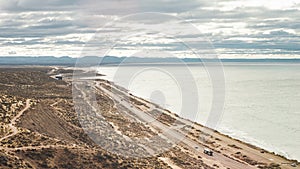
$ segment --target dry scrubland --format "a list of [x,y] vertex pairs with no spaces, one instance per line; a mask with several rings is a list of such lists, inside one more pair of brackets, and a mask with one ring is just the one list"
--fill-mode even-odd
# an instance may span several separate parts
[[[108,152],[101,147],[108,145],[121,148],[119,140],[113,139],[117,136],[112,133],[104,137],[111,137],[111,141],[103,141],[98,145],[88,137],[82,128],[74,108],[72,93],[72,87],[70,81],[72,71],[66,70],[53,70],[44,66],[39,68],[0,68],[0,144],[0,168],[99,168],[178,168],[230,168],[223,162],[208,156],[202,153],[196,152],[183,142],[179,143],[168,150],[152,157],[142,158],[128,158]],[[101,130],[105,130],[105,127],[110,127],[131,139],[140,138],[150,138],[159,134],[159,129],[139,121],[131,111],[121,104],[116,104],[115,100],[107,94],[105,90],[111,91],[135,106],[136,108],[153,116],[161,123],[166,126],[184,126],[175,131],[187,134],[186,138],[202,146],[209,147],[223,159],[232,160],[246,168],[291,168],[291,166],[282,164],[292,162],[261,149],[236,141],[216,132],[208,134],[203,126],[178,118],[179,117],[144,100],[133,96],[125,96],[127,91],[104,80],[98,80],[100,87],[95,90],[96,96],[102,115],[110,125],[99,124]],[[64,73],[67,81],[59,81],[51,78],[49,72],[53,74]],[[206,140],[198,140],[201,135],[208,136]],[[152,148],[159,148],[159,139]],[[141,153],[136,149],[132,149],[132,153]],[[79,91],[74,91],[79,95],[84,95]],[[151,105],[157,108],[151,109]],[[274,161],[268,161],[271,157]],[[84,104],[81,108],[85,108]]]

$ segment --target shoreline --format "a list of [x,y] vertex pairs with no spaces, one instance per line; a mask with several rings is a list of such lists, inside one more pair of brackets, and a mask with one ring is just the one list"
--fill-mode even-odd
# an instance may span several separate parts
[[[241,136],[237,134],[233,131],[230,133],[234,133],[232,135],[225,132],[224,132],[217,130],[219,132],[224,135],[229,137],[238,141],[240,141],[246,144],[248,144],[259,149],[263,149],[269,152],[270,153],[274,153],[276,155],[281,156],[287,159],[287,160],[298,161],[299,163],[299,160],[295,158],[291,157],[289,157],[288,152],[282,151],[284,150],[278,149],[276,151],[276,147],[270,144],[264,143],[260,143],[263,141],[261,141],[249,136]],[[236,131],[240,132],[237,130],[236,130]],[[232,136],[235,135],[237,136]]]
[[[220,162],[218,165],[226,168],[226,165],[224,165],[224,161],[231,160],[236,163],[243,165],[247,164],[249,168],[255,167],[259,167],[262,165],[266,167],[276,167],[277,165],[283,168],[291,169],[300,164],[298,160],[293,160],[283,156],[246,142],[222,133],[218,131],[204,126],[199,123],[180,117],[176,114],[164,108],[157,104],[151,102],[141,97],[136,96],[132,94],[129,90],[112,82],[104,78],[103,74],[100,72],[94,72],[97,73],[101,73],[101,76],[94,76],[94,78],[88,78],[91,77],[90,71],[85,71],[90,73],[82,79],[95,83],[101,82],[108,86],[110,89],[115,88],[118,92],[116,93],[124,93],[121,95],[128,95],[128,100],[133,100],[145,104],[149,104],[154,106],[161,110],[165,114],[170,115],[178,120],[184,121],[188,128],[189,129],[179,130],[187,135],[185,136],[192,141],[202,145],[212,150],[216,153],[218,153],[217,158],[222,158],[222,160],[218,161],[218,159],[214,160]],[[204,156],[202,151],[197,150],[195,154],[195,150],[185,145],[180,144],[176,146],[183,146],[182,149],[188,149],[190,152],[196,155],[201,153],[201,158],[206,160],[211,161],[211,158]],[[202,131],[208,131],[209,140],[202,143],[199,139],[199,132],[201,136]],[[138,104],[134,103],[133,106],[147,112],[147,108],[144,107]],[[97,90],[103,92],[109,96],[110,94],[105,91],[101,90],[98,85]],[[74,80],[71,73],[68,80]],[[208,164],[212,164],[212,162],[208,162]],[[230,167],[233,168],[240,168],[238,167]],[[113,98],[111,95],[109,98]]]
[[[249,145],[249,147],[254,147],[257,149],[262,149],[266,152],[285,158],[286,160],[295,161],[300,164],[300,160],[295,158],[292,158],[288,157],[288,153],[284,151],[280,150],[279,151],[279,152],[275,150],[271,150],[272,148],[268,149],[268,144],[264,145],[260,144],[260,140],[257,140],[251,137],[247,137],[241,138],[244,136],[238,136],[236,137],[227,133],[225,133],[217,129],[212,129],[208,127],[205,126],[205,125],[198,122],[193,121],[177,115],[177,113],[175,113],[167,109],[156,103],[150,101],[140,96],[139,96],[132,94],[135,91],[130,91],[130,90],[125,88],[122,86],[120,86],[114,82],[106,79],[104,79],[102,78],[108,75],[101,74],[101,76],[97,76],[93,79],[100,80],[98,79],[105,80],[106,80],[112,83],[116,86],[120,87],[124,89],[133,95],[135,97],[139,99],[141,99],[147,102],[158,106],[162,109],[171,113],[181,118],[189,121],[192,123],[194,123],[206,128],[215,132],[217,132],[225,136],[235,140]],[[252,139],[258,143],[256,143],[251,141],[248,139]],[[86,78],[86,80],[90,80],[94,78]],[[238,135],[233,131],[232,133],[236,135]],[[274,147],[271,145],[269,145],[269,147]],[[279,153],[281,152],[282,154]]]
[[120,91],[124,91],[129,94],[131,98],[148,103],[154,105],[158,107],[166,113],[169,113],[186,122],[185,124],[192,124],[192,134],[190,130],[187,136],[194,140],[199,141],[195,139],[194,134],[198,134],[194,131],[211,131],[210,136],[216,139],[210,142],[213,142],[209,144],[201,143],[218,153],[222,154],[229,159],[234,159],[237,161],[242,161],[247,164],[257,164],[264,163],[270,165],[274,163],[281,165],[281,167],[286,168],[295,168],[290,165],[300,164],[297,160],[288,159],[288,158],[270,151],[266,150],[254,145],[222,133],[219,131],[206,127],[203,125],[184,118],[180,117],[176,114],[164,108],[141,97],[136,96],[130,93],[130,91],[121,86],[119,86],[113,82],[109,81],[101,76],[101,77],[98,76],[94,79],[87,78],[90,80],[100,81],[104,81],[112,87],[114,87]]
[[[297,132],[293,135],[289,135],[292,133],[285,129],[290,126],[295,127],[292,129],[297,129],[297,125],[294,123],[285,123],[289,120],[279,120],[274,117],[280,115],[276,108],[272,109],[263,109],[261,112],[265,111],[265,113],[262,113],[262,120],[267,120],[265,125],[258,125],[261,126],[267,126],[267,128],[262,130],[258,130],[255,126],[255,122],[252,126],[251,121],[250,121],[245,124],[249,127],[242,127],[243,123],[236,121],[231,121],[235,124],[226,123],[227,121],[231,122],[230,118],[237,119],[241,119],[240,117],[246,118],[250,116],[234,116],[239,114],[238,112],[249,114],[254,112],[255,117],[260,117],[258,107],[250,108],[245,107],[243,108],[234,108],[228,107],[234,104],[236,102],[232,102],[226,107],[236,111],[228,112],[224,113],[225,117],[224,123],[219,123],[219,125],[216,129],[221,132],[229,136],[259,147],[266,149],[271,152],[275,152],[277,154],[282,155],[289,159],[294,160],[300,160],[299,153],[294,150],[294,147],[299,147],[297,142],[294,145],[292,140],[298,140]],[[149,93],[144,89],[142,85],[145,85],[145,88],[153,88],[147,84],[153,81],[156,83],[160,82],[155,79],[151,81],[151,77],[147,77],[147,78],[143,80],[145,82],[137,82],[137,84],[132,84],[132,86],[135,86],[137,90],[136,91],[129,91],[140,97],[149,98]],[[103,78],[108,80],[115,81],[118,85],[122,85],[127,80],[119,79],[113,79],[113,75],[114,71],[119,69],[111,68],[106,69],[106,65],[102,70],[102,66],[96,69],[103,73],[107,73],[108,76]],[[180,112],[176,103],[178,103],[177,98],[170,98],[169,106],[168,106],[162,105],[163,106],[168,107],[175,112]],[[252,105],[256,104],[259,106],[263,106],[259,103],[255,102],[254,94],[249,96]],[[208,116],[206,112],[204,119],[195,120],[201,124],[206,124],[205,118]],[[272,127],[279,131],[281,136],[277,136],[276,132],[272,132]],[[285,104],[284,100],[278,99],[279,100],[277,105]],[[269,123],[268,122],[268,118],[275,118],[274,121]],[[230,70],[233,68],[229,66],[224,68]],[[286,115],[288,118],[297,116],[291,115]],[[237,97],[231,97],[231,100],[237,100],[233,98],[239,98]],[[259,121],[259,124],[264,124],[264,121]],[[290,141],[286,140],[286,142],[284,138],[290,138]],[[132,68],[124,68],[124,70],[129,70]],[[263,96],[256,99],[267,98]],[[275,101],[273,100],[265,102],[267,103]],[[237,94],[235,93],[229,95],[234,96]],[[166,93],[170,95],[169,89]],[[269,103],[266,107],[271,107]],[[125,74],[124,79],[128,78]],[[275,78],[276,81],[281,78]],[[289,111],[298,111],[296,109]],[[234,73],[230,78],[234,77]],[[260,87],[260,91],[264,91]],[[288,134],[284,134],[286,130]],[[277,125],[274,123],[279,123],[279,125]],[[279,87],[276,84],[275,87]],[[271,89],[267,89],[268,92]],[[205,91],[204,94],[208,94]],[[138,70],[140,68],[135,68]],[[249,89],[254,89],[253,87]],[[239,106],[246,105],[243,104]],[[286,108],[288,106],[283,106]],[[265,119],[264,117],[269,117]],[[135,89],[130,87],[133,90]],[[176,105],[174,106],[170,106],[171,105]],[[273,123],[276,125],[270,124]],[[285,128],[285,124],[287,125]],[[230,71],[227,72],[231,73]],[[164,89],[166,88],[161,87]],[[285,91],[287,90],[282,89]],[[189,119],[193,120],[192,118]],[[254,120],[258,121],[257,119]],[[133,68],[135,71],[134,67]],[[143,68],[145,67],[140,67]],[[144,78],[139,78],[142,79]],[[234,84],[229,84],[232,85]],[[275,85],[271,86],[272,87]],[[275,107],[277,106],[272,106]],[[288,110],[290,109],[285,109]],[[158,86],[159,89],[159,85]]]
[[[297,164],[299,163],[297,160],[293,159],[289,159],[286,157],[264,149],[250,143],[248,143],[232,137],[214,129],[209,128],[201,124],[179,116],[177,114],[170,111],[164,108],[163,108],[159,105],[158,105],[157,104],[140,97],[130,94],[134,98],[143,100],[151,104],[153,104],[158,106],[162,109],[174,115],[183,120],[193,124],[196,125],[192,127],[203,129],[206,130],[213,132],[210,134],[215,135],[218,137],[218,135],[219,135],[230,140],[232,140],[233,143],[236,142],[237,142],[246,146],[250,148],[258,151],[264,154],[269,154],[272,156],[282,158],[288,162],[292,163],[290,164],[297,163]],[[118,86],[114,82],[108,81],[111,83],[113,83],[113,85]],[[131,92],[127,89],[124,90],[126,90],[130,93]],[[235,146],[235,144],[232,144],[234,148]],[[121,88],[123,88],[122,85]],[[273,161],[273,160],[274,159],[270,160]],[[238,147],[237,149],[239,149]],[[198,127],[195,127],[196,126]]]
[[[245,138],[245,140],[242,140],[238,138],[225,133],[223,133],[220,131],[219,130],[210,128],[204,125],[186,118],[182,117],[171,111],[163,107],[160,106],[162,105],[159,105],[144,98],[134,95],[133,96],[137,98],[142,99],[152,104],[154,104],[158,106],[162,109],[171,113],[185,120],[190,121],[190,122],[200,126],[209,129],[207,130],[212,130],[212,131],[229,138],[247,145],[248,146],[254,148],[258,150],[265,150],[263,151],[267,152],[271,154],[275,154],[273,155],[278,156],[285,158],[286,160],[295,161],[298,163],[300,162],[296,159],[289,158],[283,155],[279,154],[278,154],[274,151],[266,150],[266,149],[259,146],[260,145],[255,145],[255,143],[251,143],[251,141],[244,141],[248,138]],[[127,90],[130,92],[130,90],[126,89]]]
[[[224,136],[242,143],[254,148],[258,150],[262,150],[262,149],[266,152],[285,158],[286,160],[295,161],[298,163],[299,163],[299,160],[291,158],[288,157],[283,155],[279,154],[272,150],[267,150],[267,149],[260,146],[261,145],[255,145],[257,144],[250,142],[252,141],[247,141],[247,138],[244,139],[246,140],[241,139],[237,137],[232,136],[229,134],[223,132],[216,129],[213,129],[206,126],[198,122],[193,121],[189,119],[187,119],[178,115],[178,114],[171,111],[163,107],[162,106],[148,100],[139,96],[133,95],[135,97],[139,99],[141,99],[149,103],[154,104],[158,106],[162,109],[171,113],[185,120],[190,121],[190,122],[200,126],[203,127],[207,128],[209,130],[213,130],[211,131],[216,132],[219,134]],[[130,93],[133,92],[127,89],[125,89]],[[116,85],[113,81],[112,83],[113,83]],[[125,87],[120,86],[123,88]],[[107,75],[102,75],[105,76]]]

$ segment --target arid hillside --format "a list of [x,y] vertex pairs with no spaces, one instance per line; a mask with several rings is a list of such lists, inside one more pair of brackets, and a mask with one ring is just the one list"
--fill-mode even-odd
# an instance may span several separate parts
[[[1,68],[0,71],[0,116],[1,120],[0,141],[0,168],[73,168],[132,168],[170,168],[155,157],[144,159],[127,159],[107,152],[100,147],[93,143],[80,127],[72,102],[71,88],[69,84],[63,81],[59,81],[52,78],[47,73],[50,68]],[[20,112],[27,107],[24,112]],[[28,99],[28,105],[25,104]],[[13,118],[19,115],[15,120]]]

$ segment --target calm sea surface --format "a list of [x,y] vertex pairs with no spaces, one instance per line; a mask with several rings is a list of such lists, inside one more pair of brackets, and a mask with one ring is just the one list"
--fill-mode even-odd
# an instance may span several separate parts
[[[224,108],[220,120],[216,120],[217,125],[216,129],[221,132],[244,141],[275,152],[290,158],[300,160],[300,64],[255,64],[225,63],[223,66],[225,81],[225,93]],[[107,75],[105,78],[114,82],[128,89],[134,94],[154,102],[184,117],[188,118],[191,117],[182,112],[183,100],[188,100],[197,96],[198,100],[197,118],[190,119],[205,125],[211,109],[214,105],[213,101],[213,87],[211,79],[208,69],[201,65],[191,65],[187,66],[173,65],[141,65],[133,66],[109,67],[109,66],[97,68],[100,73]],[[218,85],[222,86],[222,78],[216,77]],[[190,98],[182,93],[187,91],[192,95]]]

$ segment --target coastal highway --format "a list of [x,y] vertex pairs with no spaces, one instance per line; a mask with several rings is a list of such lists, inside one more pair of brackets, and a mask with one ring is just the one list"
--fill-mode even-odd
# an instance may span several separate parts
[[220,163],[223,167],[227,168],[236,169],[247,169],[256,168],[243,162],[238,161],[234,159],[229,158],[220,153],[216,152],[214,152],[214,156],[208,156],[203,153],[204,146],[193,140],[185,136],[187,135],[176,130],[171,127],[164,124],[160,122],[154,118],[149,114],[139,109],[132,105],[129,101],[132,96],[131,96],[127,93],[118,89],[113,86],[110,86],[117,90],[129,98],[126,99],[121,96],[110,91],[105,88],[98,82],[97,86],[98,90],[101,90],[114,100],[116,103],[120,104],[129,110],[133,113],[141,120],[146,123],[151,125],[152,126],[161,130],[163,135],[170,141],[175,144],[177,143],[181,143],[182,144],[192,152],[208,160],[208,161],[212,161],[218,163]]

